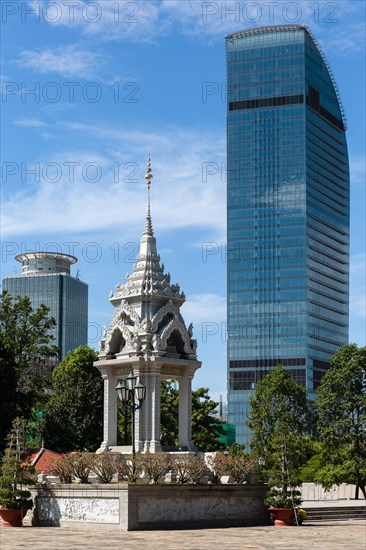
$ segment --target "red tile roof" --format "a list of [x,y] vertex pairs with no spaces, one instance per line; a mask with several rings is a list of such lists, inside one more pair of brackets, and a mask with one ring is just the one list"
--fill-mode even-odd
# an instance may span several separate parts
[[60,454],[50,450],[42,448],[37,452],[33,453],[30,457],[31,462],[37,472],[42,472],[48,473],[50,466],[57,458],[61,456]]

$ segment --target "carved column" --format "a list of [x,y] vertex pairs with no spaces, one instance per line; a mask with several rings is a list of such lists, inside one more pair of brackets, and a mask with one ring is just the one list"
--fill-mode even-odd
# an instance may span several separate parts
[[192,376],[186,371],[179,380],[179,446],[187,449],[188,450],[196,450],[191,440],[191,423],[192,401],[192,390],[191,388]]
[[104,382],[104,400],[103,423],[103,441],[97,452],[101,452],[108,451],[110,446],[117,446],[117,394],[116,390],[117,380],[115,375],[103,369],[102,374]]
[[151,372],[141,375],[141,379],[146,387],[146,397],[142,409],[139,410],[139,417],[144,427],[143,434],[143,439],[139,442],[141,450],[145,452],[152,452],[161,451],[160,434],[160,384],[161,384],[159,372],[161,368],[155,365]]

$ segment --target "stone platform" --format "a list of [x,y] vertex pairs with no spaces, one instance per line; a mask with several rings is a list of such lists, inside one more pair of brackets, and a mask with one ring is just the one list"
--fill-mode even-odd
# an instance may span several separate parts
[[96,526],[88,530],[74,527],[66,528],[38,528],[34,527],[12,528],[0,528],[0,550],[28,550],[33,547],[39,550],[99,550],[100,548],[132,550],[196,550],[226,549],[233,550],[306,550],[310,548],[318,550],[366,550],[366,521],[340,521],[312,525],[309,521],[300,527],[288,527],[280,528],[269,526],[236,528],[174,531],[137,531],[131,532],[123,531],[116,527],[110,527],[107,531]]

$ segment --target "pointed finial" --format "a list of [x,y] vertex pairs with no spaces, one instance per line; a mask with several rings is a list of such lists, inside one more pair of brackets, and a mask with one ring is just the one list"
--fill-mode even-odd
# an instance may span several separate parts
[[147,207],[146,222],[144,232],[143,234],[153,236],[153,232],[150,211],[150,189],[151,181],[153,177],[151,166],[151,162],[150,153],[149,151],[148,156],[148,157],[146,173],[145,177],[147,185],[148,192],[147,197]]
[[145,177],[148,189],[150,189],[151,181],[153,178],[153,176],[151,166],[150,152],[149,151],[148,156],[147,167]]

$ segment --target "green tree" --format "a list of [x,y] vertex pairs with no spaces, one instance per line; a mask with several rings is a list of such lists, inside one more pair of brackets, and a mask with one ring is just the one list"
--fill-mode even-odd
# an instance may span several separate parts
[[4,451],[6,444],[5,440],[11,426],[16,413],[18,397],[17,388],[18,377],[15,364],[11,355],[4,346],[2,341],[0,339],[0,454]]
[[40,366],[45,364],[49,358],[57,356],[59,352],[58,348],[52,344],[54,337],[50,332],[56,325],[55,320],[49,316],[49,308],[42,304],[39,308],[33,310],[29,297],[25,296],[12,297],[7,291],[3,291],[0,298],[0,333],[2,342],[4,347],[11,356],[21,376],[29,375],[34,366]]
[[307,400],[305,388],[297,383],[289,372],[279,365],[269,372],[262,380],[257,383],[254,393],[250,399],[249,426],[253,434],[251,445],[253,455],[257,463],[260,458],[264,459],[262,473],[272,489],[270,494],[273,498],[269,504],[287,507],[298,499],[295,488],[300,483],[300,468],[306,461],[307,457],[303,452],[303,438],[310,428],[310,408]]
[[118,406],[117,429],[117,441],[118,445],[131,445],[132,436],[131,427],[131,412],[130,408],[124,408],[118,400]]
[[102,438],[103,403],[103,381],[98,369],[93,366],[93,362],[97,360],[97,352],[86,346],[80,346],[68,354],[52,373],[52,394],[45,411],[44,424],[44,436],[46,446],[58,452],[66,452],[76,450],[95,451],[101,442]]
[[[225,445],[219,440],[219,436],[223,434],[222,421],[216,415],[218,403],[210,399],[207,388],[200,388],[192,392],[192,440],[197,449],[204,451],[213,451],[225,449]],[[161,391],[161,442],[163,446],[178,446],[179,391],[174,386],[174,381],[173,380],[163,381]]]
[[360,488],[366,499],[366,347],[358,348],[356,344],[350,344],[341,347],[331,360],[331,367],[324,376],[318,391],[317,405],[318,417],[318,432],[320,441],[324,443],[325,449],[322,455],[322,464],[316,475],[316,480],[326,488],[345,482],[356,484],[356,499]]
[[6,435],[11,427],[12,421],[17,415],[28,417],[32,408],[44,393],[44,389],[40,378],[34,374],[35,367],[44,366],[50,358],[57,356],[59,349],[51,342],[55,339],[50,332],[55,325],[55,320],[49,316],[49,309],[43,305],[34,311],[28,297],[13,297],[4,290],[0,296],[0,449],[1,453],[4,448]]
[[208,393],[208,388],[200,388],[192,392],[192,441],[198,450],[211,452],[225,449],[225,444],[219,440],[219,435],[224,435],[224,431],[222,427],[223,422],[220,418],[216,416],[217,410],[219,403],[212,400]]
[[164,380],[161,385],[161,444],[164,446],[178,446],[178,422],[179,400],[179,392],[175,387],[176,381],[170,380]]

